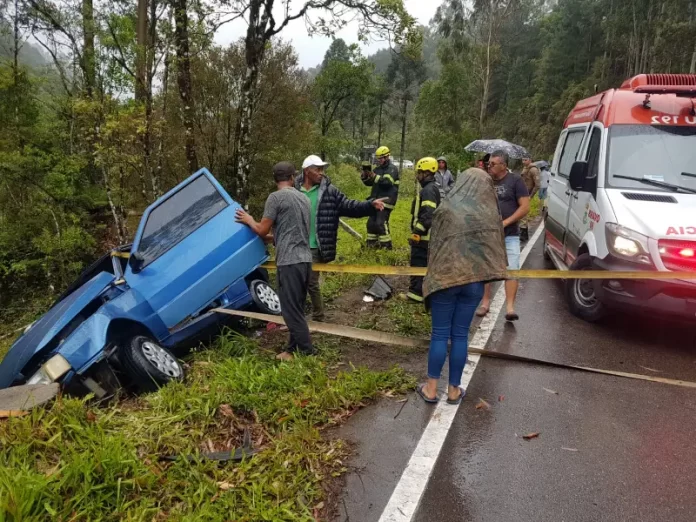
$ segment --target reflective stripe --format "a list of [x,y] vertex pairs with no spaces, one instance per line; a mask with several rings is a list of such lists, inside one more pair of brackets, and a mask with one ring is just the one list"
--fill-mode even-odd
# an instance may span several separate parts
[[396,207],[393,205],[385,203],[384,206],[387,209],[393,210]]
[[396,185],[400,185],[400,180],[397,180],[393,183]]
[[396,183],[395,182],[393,178],[390,174],[386,174],[382,176],[384,177],[382,178],[390,180],[392,183]]
[[386,235],[390,235],[390,227],[388,222],[385,222],[384,225],[385,230],[386,234]]
[[380,180],[382,176],[380,175],[376,175],[374,179],[374,183],[378,183]]
[[378,235],[374,234],[367,234],[367,236],[366,236],[369,241],[371,239],[376,240],[378,237]]
[[425,299],[421,296],[419,296],[411,292],[409,292],[406,294],[409,299],[419,302],[423,302],[424,300]]
[[418,222],[417,209],[421,208],[420,207],[421,198],[420,197],[420,193],[417,193],[414,204],[413,209],[412,221],[411,225],[412,229],[415,228]]
[[380,236],[379,239],[380,242],[391,242],[392,240],[391,236],[389,235],[385,235],[387,236]]
[[421,202],[421,207],[427,206],[428,207],[437,208],[437,204],[435,202],[427,200],[425,200]]
[[426,229],[419,221],[414,228],[415,228],[424,232],[426,232]]

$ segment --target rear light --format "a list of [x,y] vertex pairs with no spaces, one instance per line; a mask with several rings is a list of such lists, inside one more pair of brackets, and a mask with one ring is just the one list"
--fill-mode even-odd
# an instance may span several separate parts
[[660,256],[666,268],[673,271],[691,271],[696,270],[696,241],[671,240],[663,239],[658,241]]

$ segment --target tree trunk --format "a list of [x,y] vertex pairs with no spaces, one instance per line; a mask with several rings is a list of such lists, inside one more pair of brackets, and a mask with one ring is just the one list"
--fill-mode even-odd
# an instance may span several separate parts
[[403,99],[402,116],[402,130],[401,135],[400,156],[400,160],[399,171],[403,170],[403,165],[405,149],[406,140],[407,120],[408,100],[408,96],[409,95],[405,94]]
[[120,245],[125,243],[125,236],[123,232],[123,228],[119,214],[113,200],[112,193],[106,167],[102,166],[103,181],[106,192],[107,199],[112,215],[118,239]]
[[182,118],[185,134],[185,148],[188,170],[190,174],[198,170],[198,163],[194,127],[194,121],[195,115],[191,73],[190,68],[190,58],[188,24],[187,0],[173,0],[172,3],[174,12],[175,26],[174,34],[176,47],[177,63],[177,80],[182,106]]
[[258,95],[258,81],[261,64],[264,58],[268,39],[266,32],[270,14],[265,5],[263,15],[261,12],[262,2],[258,0],[252,0],[248,9],[248,26],[245,41],[245,59],[246,67],[241,89],[241,93],[236,133],[234,161],[234,190],[237,201],[245,205],[248,199],[248,182],[251,166],[251,130],[254,111]]
[[19,120],[20,122],[19,113],[20,78],[19,63],[20,37],[19,22],[19,0],[14,0],[14,6],[13,33],[14,37],[13,44],[13,95],[15,99],[14,106],[14,113],[15,135],[19,141],[19,149],[21,150],[24,146],[22,138],[22,133],[19,132]]
[[168,51],[164,59],[164,67],[162,85],[162,109],[159,133],[158,158],[158,163],[156,171],[153,175],[159,185],[159,177],[163,171],[164,155],[164,130],[167,114],[167,104],[169,79],[170,61],[170,56]]
[[692,74],[696,74],[696,42],[694,45],[694,51],[693,49],[689,73]]
[[491,69],[491,50],[493,31],[493,22],[494,14],[491,4],[491,9],[489,13],[489,26],[486,55],[486,65],[483,82],[482,96],[479,119],[479,131],[483,134],[483,126],[487,111],[489,93],[489,89]]
[[135,101],[142,101],[146,96],[147,57],[148,17],[148,0],[138,0],[137,11],[137,42],[136,65],[135,92]]
[[[160,194],[158,177],[153,166],[153,120],[154,116],[153,107],[153,96],[152,85],[155,72],[154,59],[156,48],[156,41],[157,37],[156,28],[156,18],[157,0],[149,0],[150,3],[149,24],[145,24],[148,31],[142,48],[144,53],[143,60],[144,66],[143,73],[145,105],[145,132],[143,136],[144,167],[150,179],[153,199],[156,199]],[[139,0],[139,9],[141,8],[140,3],[147,3],[148,0]]]
[[82,0],[83,45],[82,68],[84,72],[85,90],[87,96],[91,98],[94,93],[96,85],[96,66],[94,40],[95,36],[95,28],[94,19],[93,0]]
[[382,120],[384,101],[380,100],[379,108],[378,127],[378,136],[377,145],[380,146],[381,144],[383,128],[382,127]]

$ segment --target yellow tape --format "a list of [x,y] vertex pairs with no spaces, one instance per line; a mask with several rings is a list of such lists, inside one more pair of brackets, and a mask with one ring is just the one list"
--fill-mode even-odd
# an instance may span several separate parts
[[120,258],[129,259],[130,257],[130,253],[128,252],[124,252],[112,251],[111,254],[112,257],[116,257]]
[[[468,352],[478,354],[487,357],[557,368],[568,369],[591,373],[671,385],[696,389],[696,382],[650,376],[646,375],[565,364],[522,356],[469,347]],[[310,331],[347,338],[405,347],[421,348],[425,350],[429,349],[429,340],[424,339],[404,337],[389,333],[352,327],[329,323],[308,321]],[[253,319],[280,324],[285,324],[283,317],[244,311],[218,308],[211,311],[228,315]]]
[[[590,271],[523,270],[518,271],[509,271],[508,276],[512,279],[579,279],[616,280],[620,279],[641,280],[696,280],[696,272],[660,272],[656,271],[632,272]],[[312,269],[317,272],[334,273],[344,273],[374,275],[419,276],[425,276],[427,268],[400,266],[363,265],[313,264]],[[276,270],[275,263],[266,263],[262,267],[271,270]]]

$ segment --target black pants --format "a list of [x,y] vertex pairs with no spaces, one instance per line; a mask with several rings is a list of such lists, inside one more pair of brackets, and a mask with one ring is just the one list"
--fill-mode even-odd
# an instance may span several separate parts
[[385,209],[369,217],[367,223],[367,244],[369,247],[392,248],[392,241],[390,233],[389,224],[391,209]]
[[[419,245],[411,245],[410,266],[413,267],[427,267],[428,261],[428,247]],[[410,281],[409,291],[406,296],[413,301],[423,302],[423,294],[422,287],[424,278],[419,276],[411,276]]]
[[308,289],[311,270],[311,263],[300,263],[289,265],[279,266],[277,270],[278,291],[283,317],[289,330],[290,336],[288,351],[293,352],[299,350],[302,354],[311,355],[315,353],[311,340],[308,325],[305,317],[304,310]]

